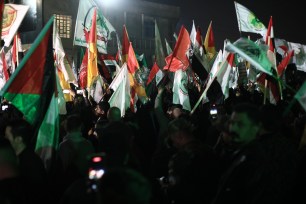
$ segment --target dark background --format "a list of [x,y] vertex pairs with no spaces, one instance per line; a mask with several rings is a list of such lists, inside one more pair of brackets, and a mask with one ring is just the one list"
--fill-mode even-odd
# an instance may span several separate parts
[[[206,32],[211,20],[215,39],[215,45],[217,49],[223,49],[223,43],[226,38],[233,42],[241,36],[249,36],[254,40],[262,37],[258,34],[244,33],[239,33],[234,1],[224,0],[148,0],[154,2],[160,2],[172,5],[177,5],[181,6],[181,17],[178,23],[176,33],[178,33],[181,25],[184,25],[190,33],[193,19],[195,21],[195,25],[201,27],[203,39],[205,38]],[[283,2],[287,3],[281,3],[280,1],[270,0],[261,1],[255,0],[241,0],[237,2],[244,6],[254,13],[257,18],[267,27],[271,16],[273,17],[274,37],[284,39],[290,42],[300,43],[306,45],[306,31],[304,31],[306,26],[306,7],[301,5],[303,1],[291,0]]]

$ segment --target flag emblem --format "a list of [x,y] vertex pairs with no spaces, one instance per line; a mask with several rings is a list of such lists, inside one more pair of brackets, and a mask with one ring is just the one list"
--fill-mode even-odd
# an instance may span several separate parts
[[261,21],[260,23],[260,20],[252,13],[251,12],[248,16],[248,21],[251,27],[256,30],[259,31],[261,31],[265,29],[265,27]]

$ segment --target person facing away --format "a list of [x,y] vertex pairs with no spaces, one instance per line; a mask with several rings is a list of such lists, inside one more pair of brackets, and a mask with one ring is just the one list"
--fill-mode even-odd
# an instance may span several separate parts
[[121,119],[121,110],[117,107],[114,106],[110,108],[107,113],[107,118],[109,122],[116,121],[120,121]]
[[106,170],[104,174],[100,180],[99,190],[96,202],[98,204],[151,204],[151,198],[152,194],[151,187],[149,182],[142,174],[135,170],[127,167],[115,167]]
[[87,157],[90,154],[94,153],[94,148],[91,142],[84,138],[82,134],[82,121],[80,115],[74,114],[76,115],[71,115],[67,117],[65,127],[67,134],[64,136],[63,141],[60,142],[58,152],[58,163],[60,167],[60,174],[59,179],[62,184],[64,189],[74,181],[79,178],[86,176],[88,168]]
[[6,124],[5,132],[5,136],[10,142],[15,152],[18,157],[20,170],[20,174],[25,183],[28,187],[25,189],[31,197],[31,202],[38,203],[44,201],[45,197],[47,193],[48,182],[47,173],[42,160],[41,159],[30,146],[30,142],[33,137],[33,129],[31,125],[27,121],[23,119],[14,119]]

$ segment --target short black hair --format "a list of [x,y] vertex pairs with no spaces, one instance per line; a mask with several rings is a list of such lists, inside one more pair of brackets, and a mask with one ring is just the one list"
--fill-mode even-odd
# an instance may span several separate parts
[[233,112],[242,113],[246,113],[250,120],[256,123],[261,122],[260,112],[259,107],[253,104],[246,102],[242,102],[244,103],[239,103],[234,106],[233,111]]
[[183,109],[183,106],[181,104],[177,104],[171,103],[173,104],[170,104],[169,108],[176,108]]
[[77,129],[82,126],[83,123],[81,118],[80,115],[76,114],[71,114],[73,115],[69,115],[66,120],[65,127],[66,131],[68,132],[72,132],[72,131]]
[[108,101],[101,101],[97,104],[100,108],[101,109],[105,111],[107,114],[107,112],[110,108],[110,105]]

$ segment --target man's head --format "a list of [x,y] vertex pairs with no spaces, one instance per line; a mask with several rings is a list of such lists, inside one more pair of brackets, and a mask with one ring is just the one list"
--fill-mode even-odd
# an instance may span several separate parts
[[100,101],[96,106],[95,110],[95,114],[99,117],[104,117],[106,118],[108,110],[110,109],[110,105],[108,101]]
[[5,136],[10,142],[12,146],[17,154],[21,152],[24,148],[30,144],[33,134],[32,130],[33,130],[31,125],[26,121],[23,119],[17,119],[15,120],[9,121],[6,125],[5,132]]
[[189,121],[186,118],[180,117],[171,121],[168,125],[167,134],[168,138],[174,147],[179,148],[183,147],[186,144],[195,139],[193,133],[194,129],[194,125]]
[[237,143],[244,144],[245,144],[255,139],[261,128],[260,116],[259,109],[255,105],[247,103],[243,103],[236,105],[233,110],[232,114],[230,118],[229,129],[230,133],[233,137],[233,141]]
[[117,107],[112,107],[108,110],[107,117],[107,118],[110,122],[115,121],[120,121],[121,119],[121,110]]
[[174,119],[179,117],[183,112],[183,106],[180,104],[171,104],[168,109],[167,112],[167,114],[170,119]]
[[65,127],[66,132],[70,133],[75,132],[81,132],[83,123],[80,116],[78,114],[74,114],[69,116],[68,116],[66,120]]

